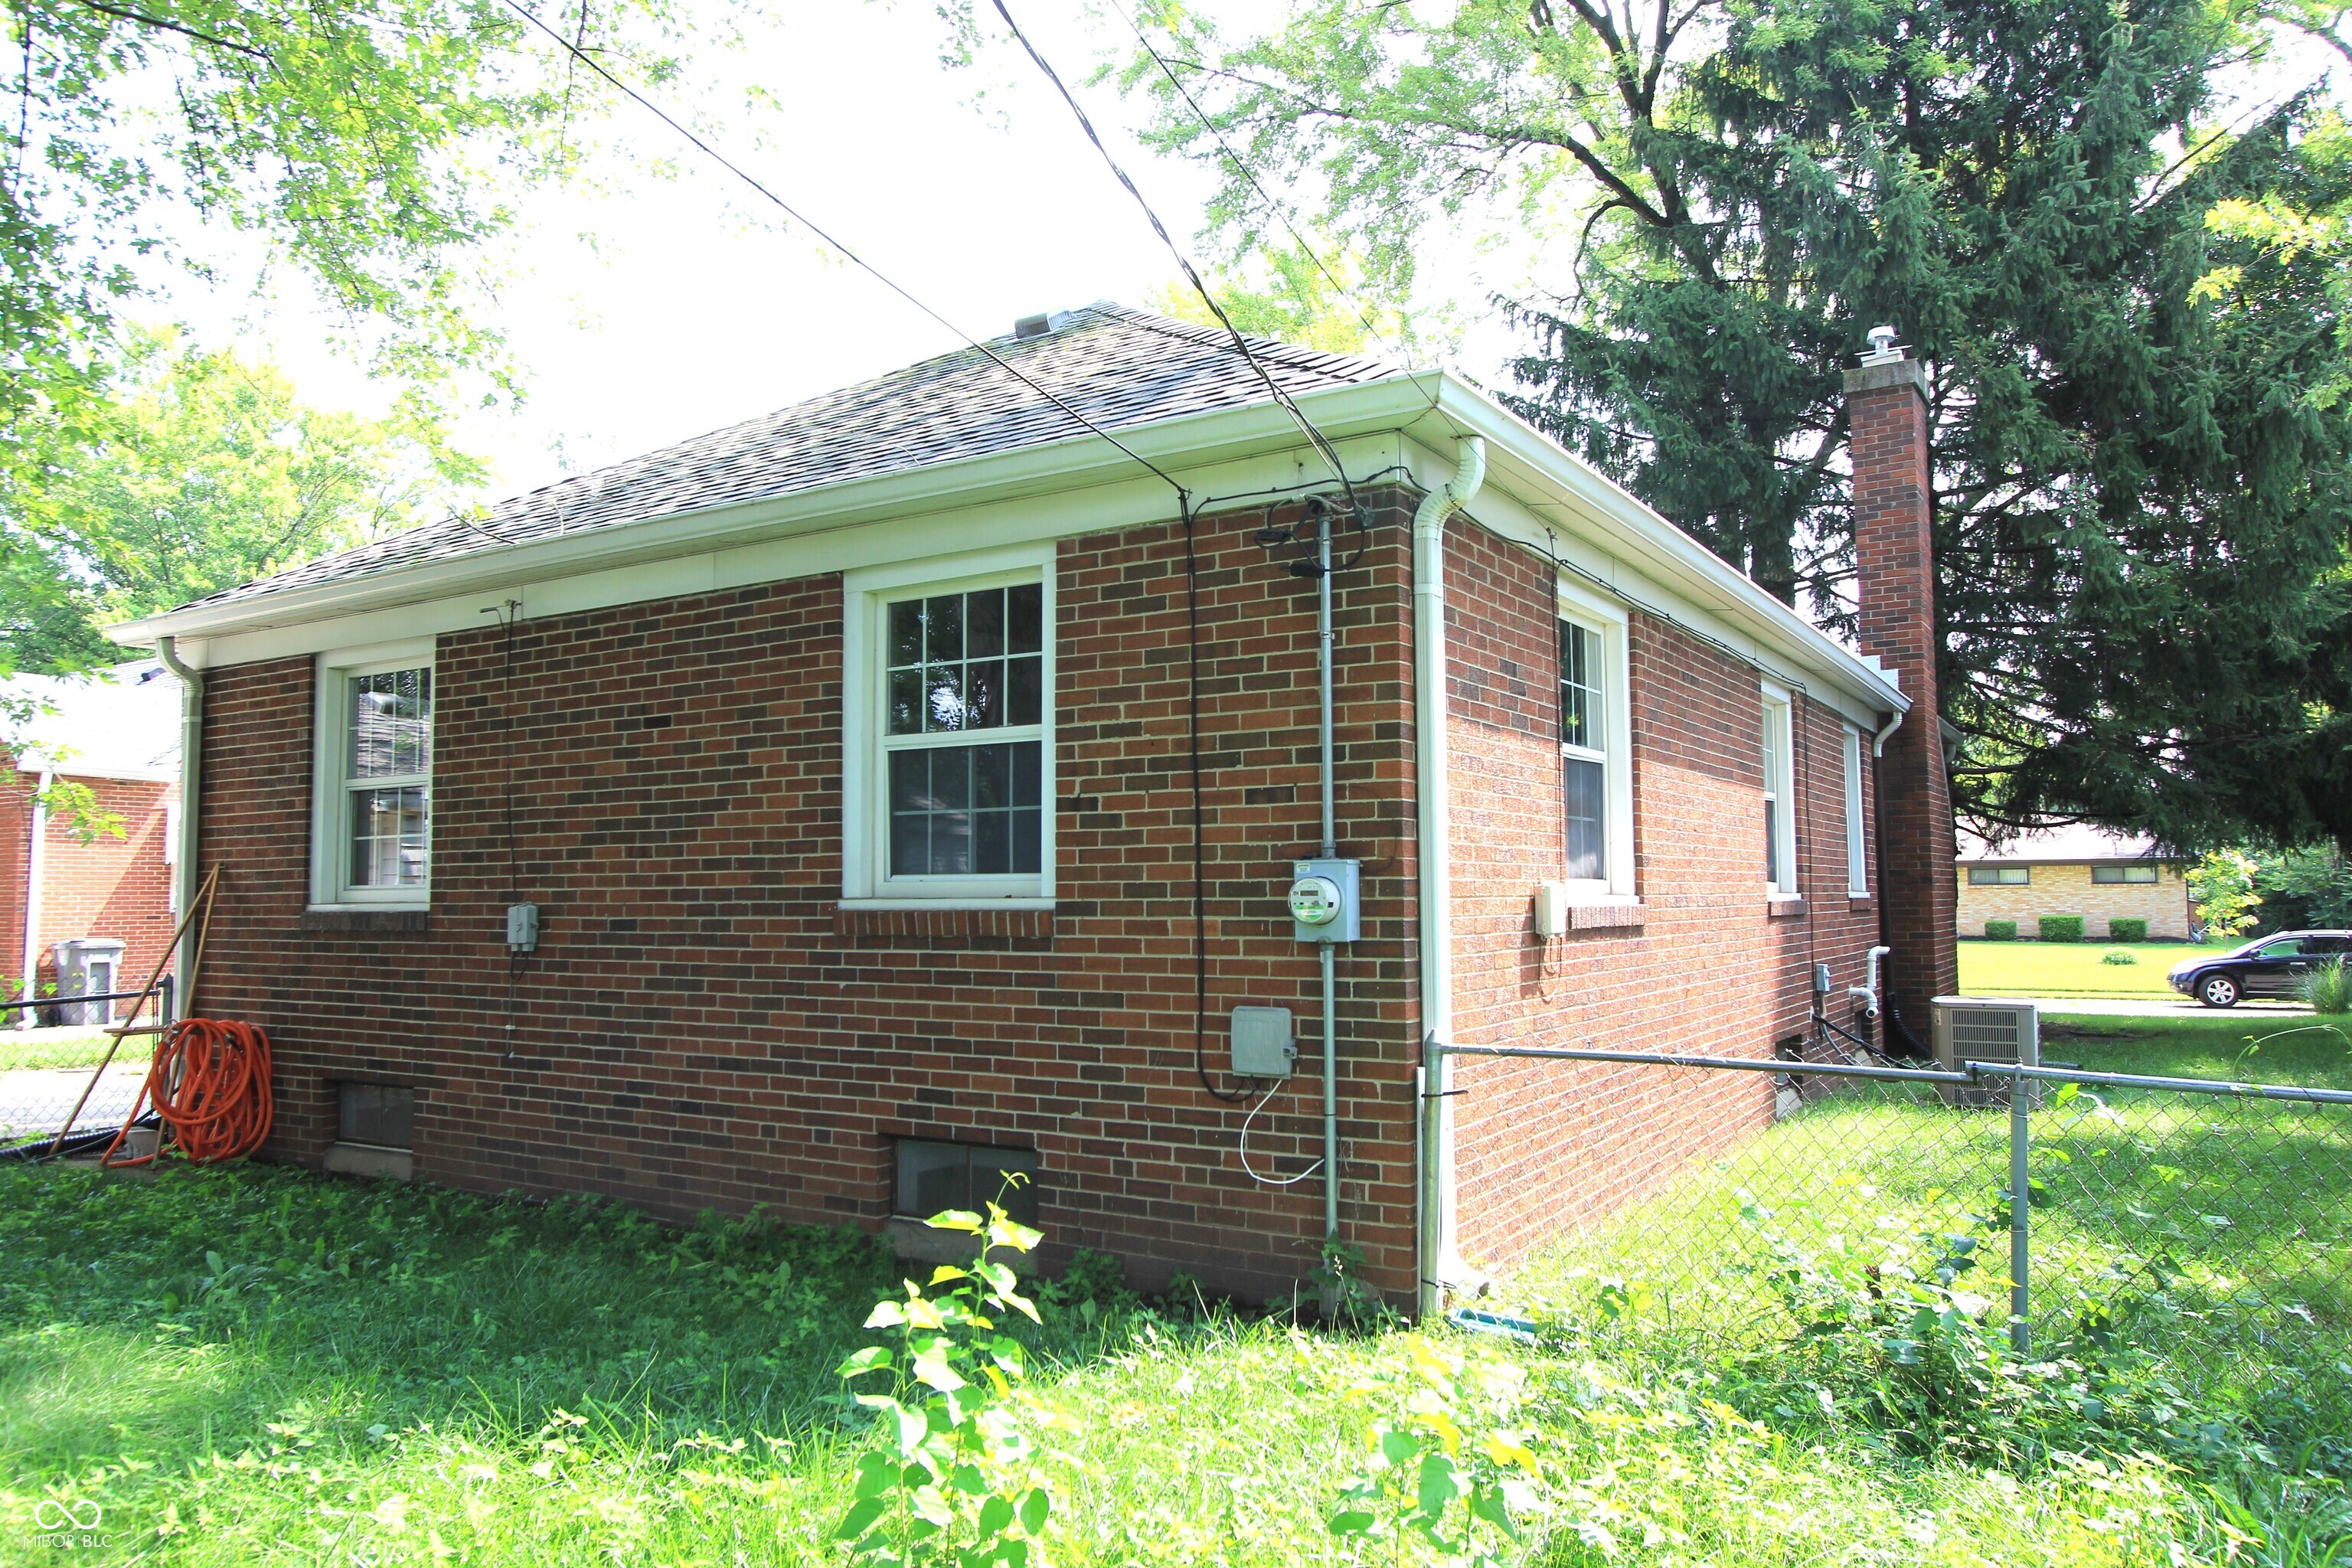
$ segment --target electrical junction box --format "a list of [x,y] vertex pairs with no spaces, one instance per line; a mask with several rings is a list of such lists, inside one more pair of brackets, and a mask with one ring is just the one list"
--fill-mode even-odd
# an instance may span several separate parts
[[507,944],[511,954],[521,954],[535,951],[539,934],[539,911],[536,904],[521,903],[508,907],[507,912]]
[[1569,889],[1566,883],[1558,881],[1538,882],[1536,889],[1534,921],[1535,933],[1540,940],[1563,936],[1569,931],[1570,913]]
[[1233,1009],[1231,1038],[1232,1072],[1239,1078],[1278,1079],[1291,1077],[1297,1057],[1291,1011],[1284,1007],[1240,1006]]
[[1307,942],[1352,942],[1360,939],[1360,862],[1349,859],[1313,859],[1296,862],[1287,900],[1297,940]]

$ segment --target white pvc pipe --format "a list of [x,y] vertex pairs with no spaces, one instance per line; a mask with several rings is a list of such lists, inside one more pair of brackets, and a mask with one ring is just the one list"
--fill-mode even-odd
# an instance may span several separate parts
[[176,972],[181,980],[173,998],[175,1012],[184,1016],[191,1015],[195,999],[186,992],[185,977],[191,974],[198,934],[195,921],[187,918],[198,889],[197,859],[199,827],[197,810],[201,757],[204,690],[203,675],[177,658],[174,637],[163,636],[157,639],[158,658],[182,684],[183,700],[179,826],[179,843],[173,873],[177,889],[176,906],[185,924]]
[[[46,768],[40,772],[32,805],[30,839],[28,851],[22,963],[23,991],[17,1001],[35,1001],[39,952],[39,928],[43,913],[42,893],[49,819],[47,798],[54,784],[55,773]],[[39,1009],[27,1006],[16,1011],[18,1027],[29,1029],[37,1026]]]
[[1444,531],[1446,518],[1477,493],[1486,475],[1484,438],[1465,435],[1457,442],[1457,466],[1453,480],[1424,497],[1414,517],[1415,698],[1418,794],[1419,936],[1424,1053],[1418,1082],[1422,1098],[1418,1269],[1421,1310],[1425,1317],[1442,1311],[1444,1287],[1463,1274],[1456,1253],[1454,1131],[1450,1095],[1452,1026],[1449,783],[1446,734]]

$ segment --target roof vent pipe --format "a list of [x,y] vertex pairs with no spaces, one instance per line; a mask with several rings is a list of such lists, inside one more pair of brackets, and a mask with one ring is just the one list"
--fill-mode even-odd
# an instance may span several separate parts
[[1478,493],[1486,474],[1486,442],[1476,435],[1459,437],[1455,476],[1420,502],[1413,522],[1416,727],[1421,990],[1424,1046],[1421,1075],[1419,1245],[1420,1306],[1424,1318],[1442,1311],[1444,1288],[1467,1275],[1456,1251],[1454,1122],[1448,1088],[1451,1060],[1442,1047],[1452,1044],[1450,879],[1447,745],[1446,741],[1444,530],[1447,517]]

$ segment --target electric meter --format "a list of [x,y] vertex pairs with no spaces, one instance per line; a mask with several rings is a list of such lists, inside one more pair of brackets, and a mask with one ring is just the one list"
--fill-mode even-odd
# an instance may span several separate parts
[[1312,942],[1351,942],[1360,939],[1360,862],[1353,860],[1323,859],[1296,862],[1286,901],[1297,940]]

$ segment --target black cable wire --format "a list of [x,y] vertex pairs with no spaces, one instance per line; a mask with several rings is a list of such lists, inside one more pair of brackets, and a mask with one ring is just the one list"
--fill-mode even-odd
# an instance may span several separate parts
[[1234,348],[1267,388],[1274,401],[1290,415],[1310,444],[1339,479],[1351,510],[1358,505],[1353,488],[1334,448],[1258,359],[1143,195],[1108,149],[1084,110],[1055,70],[1013,20],[1004,0],[993,0],[994,8],[1036,66],[1055,88],[1109,169],[1140,208],[1157,236],[1179,265],[1190,283],[1225,330]]
[[1200,718],[1200,638],[1198,600],[1198,563],[1195,532],[1196,515],[1188,496],[1183,499],[1181,511],[1189,647],[1188,717],[1192,842],[1195,994],[1195,1071],[1205,1091],[1224,1103],[1240,1104],[1249,1099],[1245,1091],[1229,1093],[1218,1088],[1208,1071],[1205,1040],[1208,980],[1206,944],[1204,819]]
[[846,259],[1049,402],[1079,425],[1178,490],[1182,489],[1171,476],[1036,380],[1023,373],[985,343],[971,336],[857,254],[648,98],[614,74],[604,64],[539,17],[518,0],[503,0],[511,10],[572,56]]
[[1236,153],[1175,74],[1168,60],[1156,49],[1138,20],[1117,0],[1111,4],[1173,89],[1209,132],[1230,164],[1243,177],[1334,289],[1357,305],[1358,319],[1375,341],[1383,338],[1371,315],[1358,297],[1336,276],[1313,246],[1292,223],[1286,210],[1272,197],[1244,160]]

